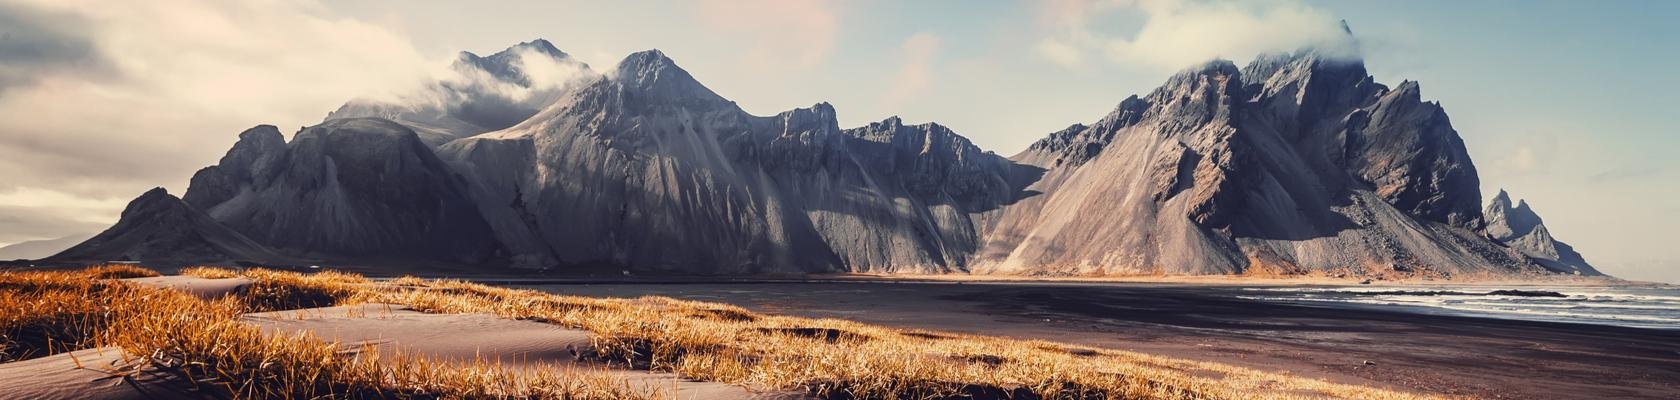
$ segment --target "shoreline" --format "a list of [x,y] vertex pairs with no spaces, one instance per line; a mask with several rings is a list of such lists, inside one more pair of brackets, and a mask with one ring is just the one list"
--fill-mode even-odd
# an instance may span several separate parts
[[[1452,278],[1335,277],[1318,275],[1109,275],[1092,276],[952,273],[935,274],[919,273],[846,273],[702,274],[681,274],[654,272],[629,273],[616,267],[592,267],[564,273],[500,268],[475,270],[456,267],[417,265],[403,268],[362,265],[331,265],[314,268],[306,266],[265,266],[259,268],[307,273],[328,270],[357,273],[372,278],[394,278],[409,276],[430,279],[454,279],[503,284],[639,284],[738,283],[812,283],[869,281],[923,283],[943,282],[958,283],[1051,283],[1180,284],[1240,286],[1358,285],[1367,282],[1372,285],[1417,286],[1465,285],[1553,286],[1658,287],[1680,287],[1677,283],[1629,280],[1607,276],[1540,275],[1486,276],[1471,276]],[[25,260],[0,261],[0,271],[59,270],[80,268],[87,263],[35,263]],[[199,264],[164,267],[145,264],[162,272],[170,273]],[[237,269],[249,268],[241,266],[226,266]],[[201,266],[221,266],[213,263]]]
[[631,298],[649,295],[734,304],[753,311],[816,318],[836,318],[908,329],[928,329],[1028,339],[1040,339],[1172,357],[1218,362],[1345,383],[1438,394],[1507,398],[1671,398],[1680,388],[1680,331],[1588,324],[1432,314],[1357,305],[1309,305],[1236,298],[1240,289],[1234,286],[1145,283],[989,282],[984,283],[922,282],[854,280],[813,283],[625,284],[566,284],[517,286],[561,294]]

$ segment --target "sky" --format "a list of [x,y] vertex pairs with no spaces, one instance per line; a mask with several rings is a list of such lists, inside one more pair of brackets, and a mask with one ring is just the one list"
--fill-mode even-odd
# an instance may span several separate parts
[[1098,119],[1129,94],[1148,92],[1178,69],[1219,56],[1244,64],[1256,54],[1324,41],[1345,20],[1355,33],[1368,68],[1380,83],[1420,81],[1425,99],[1442,102],[1479,170],[1486,199],[1503,187],[1534,206],[1558,238],[1572,244],[1603,271],[1626,278],[1680,282],[1680,255],[1668,250],[1680,223],[1680,135],[1680,79],[1670,71],[1680,58],[1680,1],[1583,2],[1337,1],[1289,0],[1244,2],[1147,0],[949,1],[702,0],[698,1],[508,1],[481,5],[445,1],[167,0],[116,3],[84,0],[0,0],[0,215],[0,244],[98,231],[114,222],[127,200],[156,185],[181,194],[194,170],[214,163],[244,128],[271,123],[289,133],[316,122],[349,98],[399,92],[436,77],[459,50],[486,54],[541,37],[600,70],[632,52],[657,47],[715,91],[759,116],[830,101],[846,128],[898,115],[910,122],[939,122],[1001,154],[1013,154],[1049,132]]

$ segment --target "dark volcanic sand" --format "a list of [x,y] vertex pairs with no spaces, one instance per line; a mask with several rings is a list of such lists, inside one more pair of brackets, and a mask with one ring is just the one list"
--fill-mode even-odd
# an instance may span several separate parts
[[736,304],[760,312],[845,319],[884,325],[1058,341],[1227,363],[1343,382],[1415,391],[1492,398],[1552,399],[1557,398],[1680,398],[1680,330],[1660,330],[1418,314],[1348,306],[1309,307],[1235,298],[1240,289],[1226,286],[1152,284],[821,282],[809,283],[556,284],[527,287],[563,294],[615,297],[653,295]]

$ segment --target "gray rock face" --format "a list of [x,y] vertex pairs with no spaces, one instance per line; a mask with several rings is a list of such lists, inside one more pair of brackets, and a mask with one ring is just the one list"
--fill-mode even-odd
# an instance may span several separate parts
[[1554,239],[1538,214],[1533,211],[1525,201],[1520,200],[1513,206],[1509,194],[1502,189],[1497,196],[1489,202],[1484,214],[1487,225],[1486,233],[1490,238],[1518,250],[1532,259],[1540,265],[1555,272],[1582,275],[1602,275],[1569,245]]
[[164,188],[155,188],[132,201],[122,213],[119,222],[105,231],[48,259],[57,262],[97,262],[126,260],[159,263],[208,262],[233,262],[286,263],[290,258],[284,257],[247,237],[218,223],[193,206],[170,194]]
[[825,103],[764,118],[750,115],[708,89],[657,50],[630,55],[609,75],[581,87],[519,126],[443,145],[438,152],[469,177],[481,208],[521,266],[603,262],[655,269],[713,273],[859,270],[876,271],[947,271],[961,268],[978,244],[973,213],[1009,200],[1008,163],[938,125],[905,126],[896,119],[849,131],[839,130],[833,108]]
[[1099,122],[1051,134],[1012,160],[1048,170],[1026,190],[1044,193],[1003,209],[986,235],[976,270],[983,272],[1102,274],[1189,274],[1292,273],[1461,275],[1539,270],[1521,257],[1478,236],[1482,223],[1475,170],[1460,140],[1437,105],[1420,101],[1416,84],[1408,82],[1393,90],[1371,81],[1360,61],[1337,59],[1307,49],[1297,53],[1262,56],[1241,71],[1230,62],[1217,61],[1181,72],[1148,96],[1129,98]]
[[381,118],[391,120],[414,129],[429,146],[435,147],[451,140],[509,127],[530,117],[559,96],[563,87],[555,82],[540,82],[527,70],[544,66],[528,66],[527,63],[550,63],[563,68],[575,69],[580,75],[588,73],[589,67],[559,50],[546,40],[537,40],[519,44],[484,58],[470,52],[461,52],[452,66],[454,78],[429,84],[418,93],[402,99],[358,99],[350,101],[328,115],[326,120],[357,118]]
[[460,263],[477,263],[491,260],[498,248],[489,227],[477,213],[463,181],[406,127],[382,119],[337,119],[300,131],[290,143],[284,143],[274,127],[258,127],[247,131],[220,164],[197,172],[185,198],[221,223],[268,246],[296,255],[362,261],[399,260],[431,260]]
[[267,186],[277,175],[279,165],[284,162],[287,151],[284,139],[277,127],[270,125],[259,125],[241,133],[237,142],[215,166],[206,167],[195,173],[190,182],[190,189],[182,199],[201,209],[210,209],[237,196],[243,183],[249,183],[254,186]]

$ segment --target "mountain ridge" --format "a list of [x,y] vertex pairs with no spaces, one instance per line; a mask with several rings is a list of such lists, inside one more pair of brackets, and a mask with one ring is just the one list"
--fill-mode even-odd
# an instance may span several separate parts
[[[1047,135],[1012,157],[999,157],[938,123],[906,124],[898,116],[841,130],[833,106],[823,102],[769,116],[754,116],[712,91],[658,49],[633,53],[603,75],[591,72],[571,81],[526,118],[505,127],[432,143],[414,122],[336,116],[304,131],[336,131],[348,140],[408,148],[398,152],[351,152],[327,161],[410,159],[406,185],[366,180],[358,189],[378,193],[404,187],[429,187],[409,195],[442,199],[441,208],[407,207],[380,214],[350,206],[307,206],[271,200],[317,192],[317,182],[259,195],[269,175],[336,177],[335,166],[274,157],[290,147],[271,126],[249,129],[218,166],[201,171],[184,197],[223,223],[283,249],[331,259],[357,253],[360,260],[391,247],[342,248],[283,240],[225,204],[268,204],[279,209],[337,210],[319,223],[349,232],[399,221],[433,221],[439,211],[456,212],[467,230],[433,235],[458,249],[414,257],[419,260],[542,270],[593,263],[683,273],[862,272],[1077,274],[1308,274],[1442,277],[1563,272],[1508,241],[1488,237],[1474,164],[1438,103],[1422,101],[1419,85],[1408,80],[1392,88],[1373,82],[1360,60],[1305,50],[1261,55],[1244,68],[1220,59],[1174,73],[1158,90],[1128,97],[1095,123],[1077,123]],[[508,49],[535,47],[549,57],[568,57],[540,39]],[[437,240],[384,233],[402,244]]]

